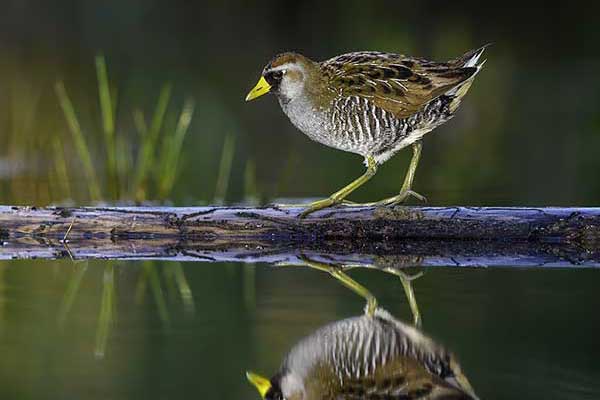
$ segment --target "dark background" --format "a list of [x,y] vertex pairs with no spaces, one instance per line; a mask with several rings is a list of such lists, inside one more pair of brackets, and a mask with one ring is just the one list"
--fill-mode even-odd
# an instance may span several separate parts
[[[414,189],[427,196],[431,204],[560,205],[596,205],[600,196],[599,159],[600,137],[600,90],[597,5],[573,2],[552,6],[548,3],[508,2],[348,1],[328,2],[251,2],[103,1],[3,1],[0,17],[0,162],[1,201],[48,203],[64,201],[58,188],[53,190],[47,142],[54,135],[60,135],[69,154],[70,139],[52,87],[57,80],[64,80],[92,144],[101,137],[93,56],[102,52],[106,57],[111,81],[118,87],[117,135],[129,135],[133,125],[131,109],[140,108],[151,112],[163,82],[174,84],[173,112],[187,95],[196,99],[196,111],[180,159],[177,182],[171,199],[180,205],[212,200],[225,134],[235,135],[235,151],[226,200],[242,201],[248,161],[256,166],[256,188],[262,202],[277,197],[314,197],[328,195],[362,172],[361,159],[311,142],[291,125],[272,97],[246,104],[242,99],[257,79],[263,66],[279,51],[295,50],[317,60],[354,50],[385,50],[445,60],[488,42],[493,43],[484,56],[488,61],[454,120],[425,137],[423,156]],[[381,169],[377,177],[352,197],[371,201],[398,191],[411,151],[403,151]],[[75,202],[85,202],[77,159],[68,160],[70,178],[82,194],[72,194]],[[102,172],[104,156],[99,145],[93,155],[98,170]],[[13,136],[29,138],[26,143],[11,145]],[[18,181],[18,191],[10,185]]]

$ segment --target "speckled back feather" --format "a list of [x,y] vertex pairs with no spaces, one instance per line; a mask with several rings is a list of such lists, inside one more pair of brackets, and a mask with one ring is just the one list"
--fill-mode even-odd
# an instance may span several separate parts
[[320,63],[323,75],[327,77],[330,90],[343,97],[356,96],[368,99],[378,106],[400,119],[407,118],[420,110],[429,102],[463,83],[471,77],[478,71],[478,67],[473,64],[468,64],[470,60],[477,59],[485,48],[485,46],[449,62],[432,62],[420,58],[410,57],[398,54],[368,51],[344,54]]

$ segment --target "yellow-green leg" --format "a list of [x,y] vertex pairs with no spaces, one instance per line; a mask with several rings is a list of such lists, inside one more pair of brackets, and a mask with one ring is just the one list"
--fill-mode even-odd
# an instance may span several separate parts
[[375,202],[363,203],[357,203],[349,201],[344,201],[343,203],[348,205],[365,206],[379,206],[394,205],[402,203],[410,196],[412,196],[422,201],[426,201],[425,197],[411,190],[416,170],[421,156],[422,144],[421,142],[416,142],[412,145],[413,155],[401,189],[398,195]]
[[366,157],[367,165],[367,169],[364,174],[343,188],[336,192],[326,199],[321,200],[310,203],[306,209],[300,214],[300,218],[304,218],[311,213],[340,203],[352,192],[358,188],[374,176],[377,170],[377,164],[373,158],[373,157]]
[[410,276],[402,271],[394,269],[386,269],[386,272],[388,272],[398,276],[400,279],[403,287],[413,315],[413,321],[415,326],[419,328],[421,327],[422,323],[421,315],[418,306],[412,285],[412,281],[420,277],[424,274],[421,272],[415,275]]
[[310,267],[322,271],[327,272],[339,281],[345,286],[366,300],[365,313],[370,316],[374,315],[374,313],[377,307],[377,300],[373,294],[365,287],[354,280],[343,271],[343,267],[324,263],[312,260],[306,257],[302,256],[302,260]]
[[426,201],[425,197],[411,190],[416,170],[420,159],[422,148],[422,144],[419,140],[412,145],[413,155],[401,189],[398,195],[377,202],[377,205],[393,205],[403,203],[410,195],[422,201]]
[[[416,280],[422,276],[424,272],[420,272],[414,275],[409,275],[398,269],[390,267],[382,269],[374,265],[369,268],[371,268],[383,271],[395,275],[399,277],[413,315],[413,322],[416,327],[420,328],[422,324],[422,320],[421,316],[412,285],[412,281]],[[344,265],[345,270],[361,267],[365,265],[351,265]]]

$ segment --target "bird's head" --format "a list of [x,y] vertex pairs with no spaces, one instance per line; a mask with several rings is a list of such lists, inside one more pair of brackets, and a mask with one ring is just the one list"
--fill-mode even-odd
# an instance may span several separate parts
[[281,100],[286,103],[302,95],[304,91],[306,82],[314,72],[315,67],[315,63],[306,57],[296,53],[287,52],[276,56],[264,68],[261,77],[256,85],[246,96],[246,101],[250,101],[267,93],[273,93]]

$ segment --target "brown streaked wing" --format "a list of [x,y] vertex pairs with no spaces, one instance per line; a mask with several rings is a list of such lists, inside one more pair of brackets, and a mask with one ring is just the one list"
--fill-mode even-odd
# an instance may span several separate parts
[[443,379],[431,373],[418,361],[410,357],[397,355],[395,359],[378,367],[375,371],[371,371],[368,375],[363,375],[359,377],[344,377],[337,389],[340,398],[347,400],[356,400],[368,398],[391,398],[407,400],[430,399],[472,400],[474,399],[460,388],[454,386]]
[[370,52],[359,52],[344,54],[321,63],[321,68],[328,81],[330,88],[343,96],[357,96],[369,99],[376,105],[402,119],[410,116],[418,111],[429,102],[456,86],[470,77],[476,72],[477,68],[473,67],[464,68],[448,63],[431,62],[423,59],[408,57],[392,53]]

